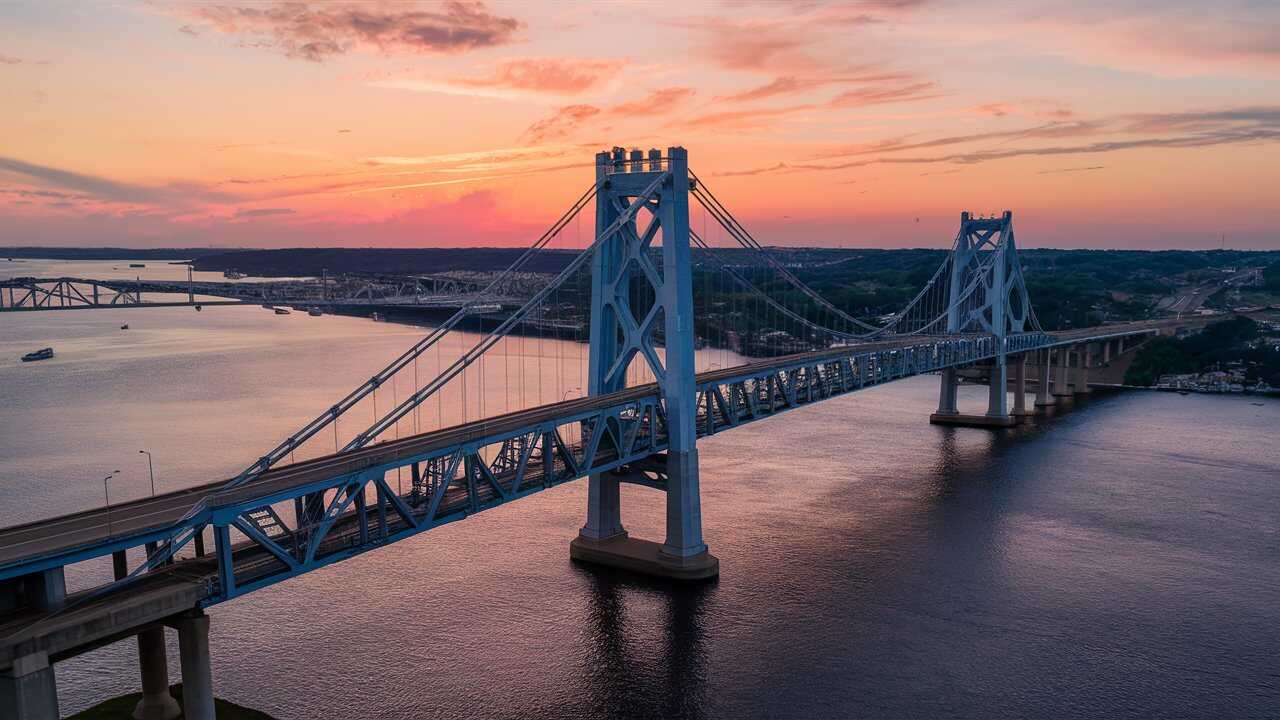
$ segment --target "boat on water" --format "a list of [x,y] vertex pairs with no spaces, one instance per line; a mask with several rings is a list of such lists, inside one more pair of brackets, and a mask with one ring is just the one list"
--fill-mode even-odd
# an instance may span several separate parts
[[121,331],[122,330],[127,330],[129,329],[129,325],[130,324],[126,323],[120,326]]
[[225,270],[223,274],[224,278],[235,280],[242,279],[248,276],[246,274],[233,269],[228,269],[230,270]]
[[42,360],[52,358],[54,355],[54,351],[50,346],[39,350],[28,353],[21,357],[23,362],[28,362]]
[[284,307],[275,307],[274,311],[276,315],[288,315],[292,313],[288,308]]
[[317,307],[312,307],[308,309],[308,314],[313,317],[319,317],[323,315],[321,308]]
[[145,264],[141,263],[130,263],[129,266],[131,268],[145,268],[146,266]]

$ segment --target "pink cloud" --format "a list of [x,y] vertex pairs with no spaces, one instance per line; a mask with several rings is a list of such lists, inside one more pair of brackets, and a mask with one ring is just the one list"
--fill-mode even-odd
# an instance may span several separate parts
[[[317,61],[359,49],[384,53],[453,53],[510,43],[522,24],[518,19],[491,14],[483,3],[454,1],[441,4],[438,9],[426,10],[400,3],[360,4],[355,3],[329,4],[281,3],[254,5],[197,5],[182,9],[181,14],[222,33],[244,38],[247,45],[274,48],[289,57]],[[195,34],[189,25],[184,25],[188,34]]]

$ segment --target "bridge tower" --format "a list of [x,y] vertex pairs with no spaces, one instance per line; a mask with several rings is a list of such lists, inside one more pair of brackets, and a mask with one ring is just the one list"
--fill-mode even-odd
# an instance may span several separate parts
[[[600,236],[640,198],[645,210],[630,216],[621,229],[599,245],[592,260],[592,288],[588,393],[598,396],[625,388],[627,371],[633,362],[643,362],[656,378],[663,404],[668,448],[665,456],[653,456],[645,468],[663,478],[656,483],[628,470],[589,475],[587,521],[570,545],[573,559],[678,579],[705,579],[718,575],[718,560],[709,553],[702,537],[696,427],[693,300],[689,227],[689,179],[687,151],[681,147],[669,148],[665,157],[659,150],[615,149],[597,154],[596,238]],[[620,483],[631,481],[659,487],[666,492],[666,537],[663,544],[629,537],[621,521]],[[663,350],[656,348],[660,336]]]
[[[993,356],[987,366],[990,388],[987,413],[983,415],[960,414],[957,407],[957,369],[943,369],[938,410],[930,418],[931,422],[950,425],[1007,426],[1015,424],[1018,420],[1009,413],[1007,395],[1008,369],[1008,335],[1024,332],[1029,324],[1031,310],[1014,238],[1011,212],[1005,211],[1000,217],[982,218],[963,211],[959,230],[951,252],[948,280],[947,334],[984,334],[993,344]],[[1025,372],[1018,372],[1016,393],[1025,393]],[[1021,368],[1022,356],[1015,359]]]

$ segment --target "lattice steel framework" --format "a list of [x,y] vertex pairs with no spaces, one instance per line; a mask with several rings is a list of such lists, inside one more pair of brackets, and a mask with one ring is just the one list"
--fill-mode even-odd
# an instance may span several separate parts
[[[675,557],[691,557],[707,551],[702,541],[694,405],[694,327],[689,224],[689,172],[685,148],[669,148],[665,159],[658,150],[627,152],[620,147],[596,156],[597,187],[596,222],[598,238],[638,201],[643,203],[645,213],[633,213],[618,232],[595,246],[592,267],[589,394],[600,395],[618,391],[625,385],[627,369],[636,358],[642,358],[656,379],[665,413],[669,446],[666,459],[667,535],[663,551]],[[587,521],[580,534],[595,541],[623,534],[618,478],[594,473],[589,482]],[[654,263],[653,247],[661,247],[661,264]],[[664,175],[665,179],[654,187],[654,180]],[[660,339],[665,352],[657,350]]]

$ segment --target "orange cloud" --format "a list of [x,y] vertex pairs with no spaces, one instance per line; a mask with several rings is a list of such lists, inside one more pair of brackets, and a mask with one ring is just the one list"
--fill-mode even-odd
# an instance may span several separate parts
[[489,87],[508,88],[557,94],[572,95],[594,89],[616,76],[626,63],[622,60],[597,60],[578,58],[518,58],[501,61],[487,74],[474,77],[452,78],[451,83],[464,87],[484,88]]

